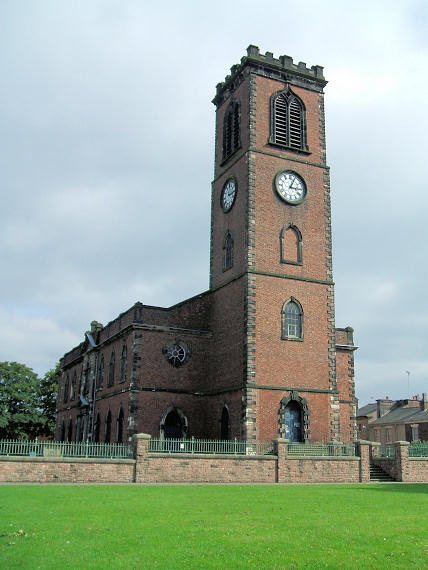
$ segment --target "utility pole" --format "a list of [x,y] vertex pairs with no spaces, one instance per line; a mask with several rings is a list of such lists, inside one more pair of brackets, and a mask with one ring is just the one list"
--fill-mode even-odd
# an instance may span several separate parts
[[408,379],[408,399],[410,399],[410,371],[406,370],[406,372]]

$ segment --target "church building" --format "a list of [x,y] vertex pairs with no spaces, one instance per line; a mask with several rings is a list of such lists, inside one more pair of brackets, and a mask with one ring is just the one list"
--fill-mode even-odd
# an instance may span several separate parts
[[60,362],[62,372],[57,401],[56,439],[64,441],[127,442],[134,433],[146,433],[158,438],[195,438],[267,441],[280,437],[299,442],[353,442],[356,437],[353,329],[335,327],[329,168],[326,163],[324,100],[325,80],[322,67],[296,63],[288,55],[275,58],[271,52],[263,54],[252,44],[239,64],[233,65],[225,80],[218,84],[213,102],[216,109],[215,167],[211,193],[210,290],[165,309],[138,302],[105,326],[93,321],[81,344],[64,355]]

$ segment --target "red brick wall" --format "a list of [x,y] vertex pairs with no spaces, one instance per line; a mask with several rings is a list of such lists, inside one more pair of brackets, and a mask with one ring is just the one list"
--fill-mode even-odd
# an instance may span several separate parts
[[134,479],[135,460],[108,460],[48,458],[0,457],[0,482],[27,483],[31,482],[42,483],[132,483]]
[[355,483],[359,482],[359,458],[332,458],[328,457],[322,458],[288,458],[284,465],[283,478],[278,482],[287,483]]

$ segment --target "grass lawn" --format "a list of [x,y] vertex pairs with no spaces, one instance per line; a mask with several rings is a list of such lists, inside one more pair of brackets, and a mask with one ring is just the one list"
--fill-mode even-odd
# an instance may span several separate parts
[[169,569],[192,568],[255,568],[259,569],[302,568],[428,568],[428,485],[373,484],[364,485],[250,486],[0,486],[0,569],[117,568],[158,568]]

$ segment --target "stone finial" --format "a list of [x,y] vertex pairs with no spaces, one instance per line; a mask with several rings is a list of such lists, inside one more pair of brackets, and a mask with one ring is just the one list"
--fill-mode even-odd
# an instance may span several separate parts
[[253,45],[249,45],[247,49],[247,55],[250,56],[258,56],[259,54],[259,49],[257,46]]

